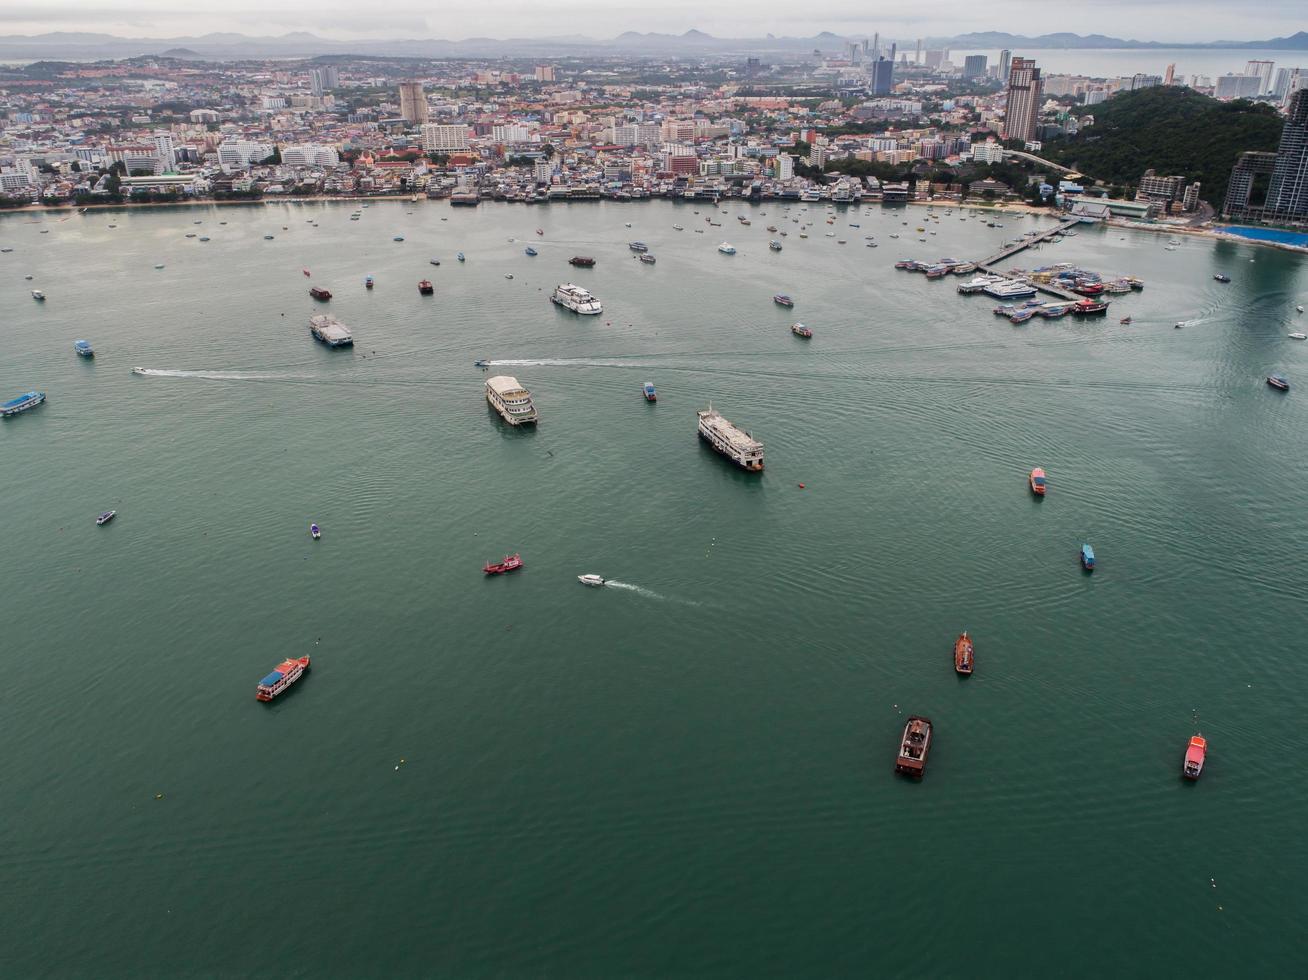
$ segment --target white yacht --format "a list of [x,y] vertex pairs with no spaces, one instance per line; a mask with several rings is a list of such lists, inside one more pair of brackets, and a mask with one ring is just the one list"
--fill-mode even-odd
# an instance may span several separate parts
[[982,291],[988,295],[1000,299],[1009,299],[1033,297],[1038,292],[1035,288],[1022,281],[1001,278],[998,282],[991,283],[983,287]]
[[748,433],[739,429],[720,415],[711,406],[707,409],[697,411],[699,435],[709,443],[713,449],[744,469],[754,472],[763,471],[764,446]]
[[329,315],[320,314],[310,317],[309,328],[313,337],[331,347],[353,346],[353,340],[351,330],[334,317]]
[[485,381],[486,396],[488,401],[509,425],[518,425],[538,422],[538,417],[529,391],[522,386],[514,376],[494,376]]
[[589,573],[578,576],[578,581],[584,585],[598,587],[605,585],[605,579],[597,574]]
[[565,283],[557,286],[550,298],[555,303],[579,314],[600,314],[602,310],[602,303],[585,289],[572,283]]
[[731,255],[736,254],[736,248],[729,243],[724,241],[718,245],[718,251],[724,254]]

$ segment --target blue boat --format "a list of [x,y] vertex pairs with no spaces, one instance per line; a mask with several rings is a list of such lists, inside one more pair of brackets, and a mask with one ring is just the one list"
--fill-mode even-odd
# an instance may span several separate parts
[[94,349],[88,340],[76,340],[74,344],[75,351],[81,356],[89,358],[94,358]]
[[651,381],[645,381],[642,386],[643,395],[648,402],[653,402],[657,401],[657,393],[655,387]]
[[1091,545],[1087,543],[1082,543],[1080,551],[1080,560],[1083,568],[1087,571],[1092,571],[1095,566],[1095,557],[1093,549]]
[[524,249],[526,256],[535,256],[538,254],[537,250],[530,246],[529,246]]
[[44,392],[32,391],[10,400],[0,405],[0,416],[7,417],[32,409],[43,403],[46,397]]

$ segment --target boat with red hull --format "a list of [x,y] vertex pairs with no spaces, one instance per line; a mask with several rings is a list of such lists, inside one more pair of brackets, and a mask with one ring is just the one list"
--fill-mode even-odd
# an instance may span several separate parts
[[519,553],[510,556],[506,556],[501,562],[488,562],[484,567],[485,574],[490,575],[494,575],[503,574],[520,568],[524,565]]
[[895,766],[896,772],[919,779],[924,773],[931,744],[933,727],[930,718],[913,715],[908,718],[904,728]]
[[268,675],[259,682],[256,689],[256,698],[261,701],[271,701],[300,679],[310,666],[310,657],[306,656],[285,660]]
[[1037,467],[1032,470],[1029,475],[1029,483],[1032,493],[1038,496],[1044,496],[1047,489],[1047,476],[1042,468]]
[[957,639],[954,646],[954,656],[956,672],[962,675],[970,675],[974,668],[974,646],[966,630]]
[[309,289],[309,294],[315,299],[321,301],[329,301],[332,297],[331,292],[325,288],[315,286]]
[[1190,739],[1184,759],[1183,770],[1183,775],[1188,779],[1194,780],[1198,779],[1202,771],[1206,754],[1206,740],[1201,735],[1197,734]]

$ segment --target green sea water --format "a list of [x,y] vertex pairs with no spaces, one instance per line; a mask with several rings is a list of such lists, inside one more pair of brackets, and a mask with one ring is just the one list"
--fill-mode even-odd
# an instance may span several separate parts
[[[351,204],[285,205],[5,216],[0,225],[0,397],[44,389],[48,403],[0,425],[2,777],[0,781],[0,975],[41,976],[831,977],[836,976],[1283,976],[1301,968],[1307,694],[1297,660],[1308,595],[1308,344],[1287,339],[1308,296],[1305,258],[1248,245],[1094,228],[1011,261],[1028,267],[1063,260],[1148,281],[1099,320],[1009,322],[991,315],[992,300],[891,268],[896,258],[978,257],[1048,219],[1005,218],[1002,230],[921,209],[825,209],[657,204],[463,208],[379,201],[350,222]],[[697,440],[695,410],[711,404],[766,444],[766,473],[737,472]],[[542,418],[536,430],[511,430],[484,403],[481,357],[530,387]],[[937,733],[925,780],[912,784],[891,772],[898,735],[908,713],[931,716]],[[328,310],[355,330],[354,351],[330,351],[309,338],[310,284],[333,290]],[[285,656],[313,655],[307,678],[271,705],[254,701],[254,684]],[[547,302],[562,281],[579,281],[605,302],[604,315],[582,319]],[[1198,730],[1210,740],[1208,766],[1198,784],[1179,777],[1186,740]],[[966,628],[976,641],[977,674],[952,672],[952,641]],[[486,579],[482,563],[520,551],[523,571]],[[1033,465],[1049,472],[1049,496],[1036,501],[1024,482]],[[629,239],[647,241],[658,264],[634,262]],[[772,222],[789,231],[780,254],[766,248]],[[1100,560],[1091,576],[1076,561],[1086,540]],[[600,590],[576,583],[588,571],[617,582]],[[94,342],[94,362],[73,355],[76,338]],[[1263,383],[1272,371],[1291,378],[1288,394]]]

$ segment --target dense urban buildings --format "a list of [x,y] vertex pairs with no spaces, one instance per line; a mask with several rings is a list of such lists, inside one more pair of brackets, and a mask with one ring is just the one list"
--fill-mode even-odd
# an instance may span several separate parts
[[1037,123],[1043,92],[1041,73],[1034,60],[1017,57],[1012,59],[1007,82],[1007,100],[1004,129],[1004,138],[1028,141],[1035,139]]

